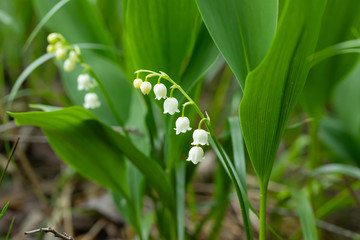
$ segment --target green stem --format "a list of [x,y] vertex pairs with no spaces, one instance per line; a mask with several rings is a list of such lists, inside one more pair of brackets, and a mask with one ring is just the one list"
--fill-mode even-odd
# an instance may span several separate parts
[[263,185],[262,183],[260,186],[260,217],[259,236],[259,240],[265,240],[266,238],[266,215],[267,217],[266,210],[267,192],[267,184]]

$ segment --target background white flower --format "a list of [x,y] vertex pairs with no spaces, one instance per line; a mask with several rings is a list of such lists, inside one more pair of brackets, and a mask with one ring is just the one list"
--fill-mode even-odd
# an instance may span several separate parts
[[193,133],[193,140],[192,145],[209,145],[208,138],[208,132],[202,129],[196,129]]
[[185,133],[187,131],[191,130],[190,123],[189,119],[186,117],[179,117],[176,121],[176,128],[173,129],[177,131],[176,132],[177,135],[181,133]]
[[97,94],[95,93],[88,93],[86,94],[84,99],[85,99],[84,107],[88,109],[93,109],[99,107],[100,107],[101,103],[100,102]]
[[176,112],[180,112],[178,108],[178,102],[176,98],[167,98],[164,102],[164,114],[169,113],[171,115],[172,115]]
[[55,45],[56,49],[55,55],[58,60],[62,59],[66,57],[66,54],[67,52],[65,48],[61,47],[57,48]]
[[162,98],[164,98],[165,100],[167,93],[167,89],[165,85],[161,83],[160,84],[156,84],[154,87],[155,99],[160,100]]
[[204,152],[202,148],[197,146],[195,146],[191,148],[189,152],[188,159],[187,157],[186,161],[191,161],[195,164],[199,163],[200,162],[204,159]]
[[71,71],[75,68],[76,62],[69,58],[65,60],[64,63],[63,67],[66,72],[70,72]]

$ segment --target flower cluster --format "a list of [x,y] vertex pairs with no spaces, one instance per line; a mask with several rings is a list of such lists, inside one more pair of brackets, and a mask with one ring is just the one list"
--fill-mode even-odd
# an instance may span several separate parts
[[72,47],[71,45],[67,43],[65,39],[61,34],[57,33],[50,33],[47,38],[49,44],[47,47],[47,53],[55,53],[55,57],[59,60],[65,59],[63,65],[64,71],[69,72],[75,69],[77,63],[83,63],[81,64],[84,68],[82,74],[79,75],[77,79],[78,89],[79,91],[83,90],[88,91],[84,98],[84,107],[88,109],[92,109],[100,107],[101,103],[100,103],[98,95],[93,91],[97,85],[95,79],[91,77],[88,71],[90,67],[84,63],[81,56],[81,52],[79,47],[77,46]]
[[[190,101],[183,104],[182,113],[181,117],[178,117],[175,123],[175,130],[177,135],[184,133],[191,130],[189,118],[185,116],[185,107],[189,105],[195,105],[198,110],[198,108],[192,100],[184,91],[181,87],[177,84],[166,74],[162,72],[158,73],[146,70],[140,70],[134,73],[138,74],[136,78],[133,82],[134,87],[141,90],[144,95],[148,95],[152,88],[149,78],[158,77],[157,84],[154,85],[153,90],[156,100],[166,99],[163,104],[164,112],[162,113],[173,115],[180,112],[178,106],[179,104],[177,99],[173,95],[173,91],[176,89],[180,90],[180,92]],[[188,156],[187,161],[191,161],[195,164],[201,162],[204,158],[204,152],[200,145],[209,145],[208,141],[208,137],[209,133],[201,128],[201,122],[210,120],[208,118],[204,118],[200,121],[198,129],[193,132],[193,142],[190,144],[194,145],[190,150]],[[167,89],[165,85],[160,81],[163,79],[169,81],[172,85],[170,92],[169,97],[167,97]],[[143,72],[150,73],[146,76],[144,82],[140,77],[139,79],[139,74]]]

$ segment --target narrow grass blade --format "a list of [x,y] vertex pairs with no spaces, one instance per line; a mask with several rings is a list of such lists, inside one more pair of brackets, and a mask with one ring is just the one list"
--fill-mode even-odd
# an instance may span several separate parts
[[244,145],[239,117],[231,117],[228,119],[229,123],[230,129],[233,148],[234,156],[234,165],[238,175],[243,185],[244,189],[246,189],[246,169],[245,152]]
[[311,174],[312,176],[316,176],[326,174],[343,174],[357,179],[360,180],[360,169],[356,167],[348,165],[342,164],[327,164],[329,165],[322,166],[317,168],[313,170]]
[[177,202],[176,200],[177,218],[177,239],[180,240],[184,240],[185,238],[185,215],[184,217],[185,211],[185,180],[186,176],[185,167],[185,162],[183,161],[179,161],[177,168],[176,179],[176,196]]
[[18,137],[15,142],[12,148],[8,158],[7,161],[6,165],[1,175],[0,180],[0,186],[2,182],[8,167],[11,160],[15,151],[17,146],[20,139],[19,137]]
[[246,235],[246,239],[252,239],[251,224],[249,216],[249,202],[246,190],[240,180],[233,164],[216,138],[214,134],[210,132],[211,136],[209,141],[220,161],[223,167],[229,176],[234,185],[240,205],[242,212],[242,217]]
[[7,202],[4,207],[3,207],[1,212],[0,215],[0,220],[1,220],[5,213],[8,207],[10,202]]
[[11,232],[15,219],[15,217],[13,217],[8,230],[7,235],[5,239],[5,240],[9,240]]
[[41,20],[39,23],[31,33],[29,37],[26,41],[24,45],[25,50],[30,44],[39,32],[53,15],[59,10],[67,3],[71,1],[69,0],[61,0],[52,8],[51,9]]
[[299,215],[302,228],[304,237],[305,240],[316,240],[318,239],[315,222],[315,218],[313,212],[309,199],[301,192],[297,192],[292,194],[296,201],[296,209]]
[[18,91],[25,80],[35,69],[47,61],[51,59],[54,55],[55,54],[51,54],[47,53],[38,58],[34,61],[27,67],[26,68],[16,80],[14,85],[12,88],[7,100],[6,109],[9,110],[15,98]]

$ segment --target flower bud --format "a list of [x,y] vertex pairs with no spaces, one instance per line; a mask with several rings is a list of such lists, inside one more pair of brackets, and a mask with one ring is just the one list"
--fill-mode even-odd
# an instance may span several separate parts
[[86,94],[84,99],[85,99],[84,107],[88,109],[93,109],[99,107],[101,104],[99,100],[98,95],[95,93],[88,93]]
[[93,87],[94,87],[94,82],[90,76],[89,74],[80,74],[77,79],[78,87],[78,89],[79,91],[84,90],[88,91],[89,90]]
[[138,78],[133,81],[133,85],[136,89],[140,89],[140,87],[143,82],[141,79]]
[[47,41],[51,44],[52,44],[56,43],[59,39],[59,34],[55,33],[50,33],[47,37]]
[[202,148],[197,146],[195,146],[191,148],[189,152],[188,159],[187,157],[186,161],[191,161],[195,164],[199,163],[200,162],[204,159],[204,152]]
[[69,58],[65,60],[64,63],[63,67],[66,72],[70,72],[71,71],[75,68],[76,62]]
[[69,59],[73,61],[74,62],[78,62],[79,60],[77,53],[74,51],[70,51],[69,54]]
[[156,100],[160,100],[162,98],[166,99],[167,90],[166,86],[164,84],[160,83],[161,84],[156,84],[154,87],[154,92],[156,97],[155,98]]
[[141,92],[145,95],[148,95],[152,87],[150,82],[142,82],[140,86],[140,88]]
[[208,138],[208,132],[202,129],[196,129],[193,133],[193,140],[192,145],[209,145]]
[[58,48],[57,47],[55,54],[56,58],[60,60],[61,59],[65,58],[66,57],[66,53],[67,53],[66,49],[62,47]]
[[170,97],[172,98],[167,98],[164,102],[164,114],[169,113],[171,115],[172,115],[176,112],[180,112],[178,108],[178,102],[176,98],[174,98]]
[[53,44],[49,44],[46,49],[48,53],[51,53],[56,51],[56,49],[54,45]]
[[190,123],[189,119],[186,117],[179,117],[176,121],[176,128],[173,129],[177,131],[176,132],[177,135],[181,133],[185,133],[186,131],[191,130]]

